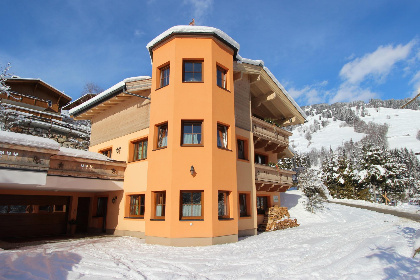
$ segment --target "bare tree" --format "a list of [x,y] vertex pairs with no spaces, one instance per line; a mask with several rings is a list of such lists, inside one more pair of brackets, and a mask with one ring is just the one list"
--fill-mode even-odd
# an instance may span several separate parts
[[11,64],[9,62],[5,67],[1,68],[0,69],[0,92],[4,92],[7,94],[9,94],[10,88],[7,84],[6,86],[6,80],[12,76],[12,75],[8,73],[9,69],[11,68]]
[[81,95],[90,94],[97,94],[103,92],[103,90],[100,86],[95,83],[91,82],[87,82],[84,87]]

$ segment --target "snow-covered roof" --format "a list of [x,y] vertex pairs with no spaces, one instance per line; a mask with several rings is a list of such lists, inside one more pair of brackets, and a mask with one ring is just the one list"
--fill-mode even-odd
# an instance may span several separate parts
[[28,146],[38,148],[45,148],[50,149],[57,150],[60,148],[60,144],[57,142],[51,139],[45,138],[29,135],[5,131],[0,131],[0,143],[4,143],[18,145]]
[[240,46],[237,42],[224,32],[214,27],[200,26],[183,25],[179,25],[170,28],[159,35],[147,44],[146,47],[148,50],[152,60],[152,51],[153,47],[162,41],[171,36],[175,34],[210,34],[214,35],[229,45],[234,49],[236,54],[239,50]]
[[307,115],[305,113],[290,95],[282,85],[272,73],[265,65],[264,67],[264,61],[260,60],[254,60],[242,57],[238,54],[236,57],[239,63],[245,63],[253,65],[262,67],[269,76],[285,95],[288,99],[304,118],[307,119]]
[[23,134],[5,131],[0,131],[0,144],[3,143],[26,146],[37,148],[44,148],[53,150],[57,150],[57,155],[59,155],[82,158],[95,160],[106,161],[112,161],[111,159],[104,155],[98,153],[87,151],[70,148],[61,147],[59,143],[52,139],[39,137],[37,136]]
[[63,105],[62,110],[67,110],[64,108],[66,108],[79,101],[88,97],[93,98],[91,97],[97,95],[94,93],[87,93],[83,95],[75,100],[72,101],[68,103],[64,106]]
[[73,99],[62,91],[59,90],[42,80],[38,78],[23,78],[16,76],[12,76],[12,77],[7,80],[11,80],[10,81],[16,80],[33,81],[39,82],[50,88],[54,91],[62,95],[68,99],[69,100]]
[[111,159],[104,155],[98,153],[87,151],[69,148],[61,147],[57,155],[68,156],[88,159],[106,161],[111,161]]
[[83,103],[75,107],[69,111],[69,114],[74,116],[79,114],[91,107],[106,100],[111,97],[116,93],[124,88],[126,83],[136,81],[151,79],[151,77],[149,76],[137,76],[139,77],[135,77],[127,78],[99,94]]

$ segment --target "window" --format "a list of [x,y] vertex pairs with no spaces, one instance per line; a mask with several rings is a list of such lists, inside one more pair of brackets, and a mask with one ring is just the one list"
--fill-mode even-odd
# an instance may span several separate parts
[[168,65],[166,65],[159,69],[160,71],[160,83],[159,87],[161,88],[166,86],[169,85],[170,70],[170,66]]
[[184,61],[183,66],[183,82],[202,82],[202,61]]
[[249,213],[249,195],[245,193],[240,193],[239,196],[239,203],[240,217],[245,217],[250,216]]
[[237,140],[237,145],[238,159],[248,160],[248,142],[246,140],[238,139]]
[[154,215],[156,219],[164,219],[165,217],[165,210],[166,192],[164,191],[160,192],[154,192],[154,198],[155,208]]
[[134,148],[133,161],[137,161],[142,160],[147,158],[147,153],[148,141],[147,139],[143,139],[132,143],[134,146]]
[[158,130],[157,148],[162,148],[167,147],[167,146],[168,126],[166,122],[165,124],[159,125],[157,130]]
[[55,205],[54,208],[54,212],[66,212],[66,205]]
[[[26,210],[30,207],[27,205],[9,205],[9,209],[8,213],[27,213],[30,212]],[[48,205],[47,207],[49,207]]]
[[102,150],[98,152],[101,153],[103,155],[108,156],[106,157],[111,158],[112,152],[112,148],[107,148],[109,149]]
[[136,195],[130,195],[128,196],[129,202],[129,217],[144,217],[145,207],[145,195],[143,194],[138,194]]
[[261,154],[257,154],[257,152],[255,155],[254,162],[258,164],[266,164],[268,163],[267,156]]
[[228,147],[228,127],[224,125],[218,124],[217,127],[217,147],[227,149]]
[[53,212],[53,205],[40,205],[38,209],[39,212],[42,213],[40,212],[44,213],[48,213]]
[[182,145],[198,145],[202,143],[202,123],[201,121],[193,122],[188,122],[186,121],[182,123]]
[[265,213],[268,208],[268,197],[266,196],[257,196],[257,214],[265,214]]
[[203,191],[181,191],[181,219],[202,219],[203,217],[202,205],[203,203]]
[[222,88],[225,89],[226,89],[226,75],[227,71],[224,69],[218,66],[217,67],[217,85]]
[[97,206],[96,213],[96,217],[106,217],[107,209],[107,207],[108,197],[99,197],[97,200]]
[[219,219],[228,218],[230,218],[229,207],[229,198],[230,192],[224,191],[219,191],[218,194],[218,215]]

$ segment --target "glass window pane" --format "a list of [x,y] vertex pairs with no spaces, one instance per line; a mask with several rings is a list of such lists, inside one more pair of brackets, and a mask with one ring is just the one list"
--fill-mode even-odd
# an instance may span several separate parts
[[191,204],[191,193],[187,192],[183,192],[182,195],[182,203],[185,204]]
[[146,139],[143,143],[143,157],[141,158],[146,159],[147,157],[147,150],[148,142]]
[[8,212],[8,206],[6,205],[0,205],[0,214],[7,214]]
[[190,62],[184,62],[184,68],[185,72],[193,72],[194,63]]
[[201,134],[196,134],[195,137],[196,135],[195,140],[196,141],[195,144],[201,144]]
[[143,149],[141,141],[139,144],[138,142],[138,154],[136,155],[137,157],[137,159],[142,159]]
[[184,133],[192,133],[193,129],[192,131],[192,124],[190,123],[185,123],[183,127],[184,127]]
[[193,125],[193,133],[201,133],[201,124],[199,123],[197,123]]
[[[26,211],[27,205],[10,205],[10,209],[9,213],[26,213]],[[46,206],[48,210],[48,208],[50,206]],[[40,209],[41,211],[41,206]]]
[[193,204],[201,204],[201,192],[194,192],[193,195]]
[[193,144],[193,139],[192,134],[184,134],[183,139],[183,144]]
[[202,76],[201,72],[199,73],[194,73],[194,76],[193,81],[200,82],[202,81]]
[[193,81],[193,73],[185,73],[184,76],[184,81]]
[[183,205],[182,208],[182,216],[185,217],[190,217],[192,214],[192,205]]
[[202,63],[200,62],[198,63],[194,63],[194,72],[202,72]]

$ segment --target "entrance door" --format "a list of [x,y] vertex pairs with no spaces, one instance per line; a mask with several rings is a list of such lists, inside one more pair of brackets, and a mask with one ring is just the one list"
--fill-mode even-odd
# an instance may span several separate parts
[[79,233],[87,233],[88,228],[90,204],[90,198],[88,197],[79,197],[78,200],[77,214],[76,221],[76,232]]

